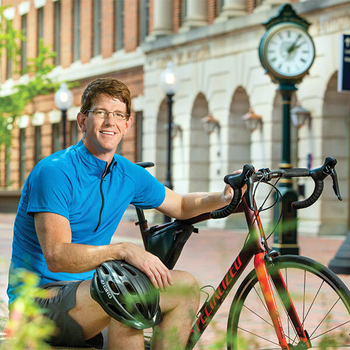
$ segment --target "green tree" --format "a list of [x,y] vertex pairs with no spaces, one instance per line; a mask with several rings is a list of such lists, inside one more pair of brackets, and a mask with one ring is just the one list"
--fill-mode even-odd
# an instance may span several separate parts
[[[59,83],[55,83],[48,77],[48,73],[55,67],[50,63],[55,54],[46,46],[44,46],[42,39],[39,44],[39,48],[37,57],[27,59],[27,66],[19,73],[28,75],[28,83],[24,84],[15,84],[10,94],[4,94],[0,86],[0,144],[4,143],[9,147],[11,143],[11,131],[16,117],[21,116],[25,108],[36,96],[52,93],[58,88]],[[26,40],[22,32],[13,28],[12,21],[7,19],[4,15],[6,7],[0,7],[0,17],[1,21],[0,30],[0,53],[6,48],[6,58],[11,59],[17,68],[21,51],[21,41]]]

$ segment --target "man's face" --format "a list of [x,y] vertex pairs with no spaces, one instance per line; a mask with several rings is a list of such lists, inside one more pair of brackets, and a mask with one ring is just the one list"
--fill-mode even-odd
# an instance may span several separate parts
[[[121,120],[115,119],[111,113],[106,118],[96,118],[92,112],[86,112],[85,114],[81,113],[78,113],[78,122],[84,134],[83,142],[87,148],[92,154],[101,159],[110,162],[122,137],[127,133],[133,122],[131,117],[127,120]],[[102,109],[110,112],[118,111],[126,114],[126,104],[117,99],[112,98],[106,95],[101,95],[95,104],[91,106],[90,110]]]

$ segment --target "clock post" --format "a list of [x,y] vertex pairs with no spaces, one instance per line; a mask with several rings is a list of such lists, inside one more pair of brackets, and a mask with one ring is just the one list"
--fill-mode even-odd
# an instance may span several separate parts
[[[291,203],[298,200],[298,196],[293,187],[293,181],[289,178],[279,180],[278,189],[281,196],[279,197],[276,205],[274,208],[274,222],[277,223],[281,215],[281,220],[275,231],[272,247],[282,254],[299,254],[299,250],[297,242],[297,217],[296,210],[291,208]],[[291,160],[291,146],[290,142],[291,136],[290,107],[292,94],[296,89],[295,84],[289,84],[281,83],[278,89],[282,96],[283,111],[282,122],[282,160],[280,164],[280,169],[287,169],[292,167]]]
[[[283,105],[282,136],[282,157],[280,168],[285,169],[292,167],[291,160],[291,151],[290,139],[291,132],[290,107],[292,94],[297,90],[296,84],[300,83],[313,63],[315,55],[315,49],[313,41],[307,31],[310,23],[298,16],[290,5],[286,4],[281,7],[277,16],[272,18],[264,24],[267,30],[261,40],[259,48],[259,57],[263,66],[274,82],[279,85],[278,90],[281,93]],[[293,182],[291,178],[288,178],[279,180],[278,187],[279,192],[274,212],[274,222],[279,225],[275,229],[273,248],[277,250],[282,254],[299,254],[299,249],[297,243],[297,218],[296,211],[291,207],[291,203],[298,200],[298,196],[293,187]]]

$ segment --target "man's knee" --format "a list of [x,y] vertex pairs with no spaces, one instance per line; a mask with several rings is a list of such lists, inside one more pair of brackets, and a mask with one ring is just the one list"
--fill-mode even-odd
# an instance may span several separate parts
[[173,297],[177,297],[181,299],[185,303],[197,304],[199,300],[199,286],[197,281],[194,276],[187,272],[181,271],[172,271],[173,282],[173,286],[170,288],[169,293]]
[[193,297],[197,298],[199,295],[199,286],[197,281],[195,277],[191,274],[187,272],[182,271],[178,271],[182,274],[180,275],[181,283],[184,287],[191,295]]

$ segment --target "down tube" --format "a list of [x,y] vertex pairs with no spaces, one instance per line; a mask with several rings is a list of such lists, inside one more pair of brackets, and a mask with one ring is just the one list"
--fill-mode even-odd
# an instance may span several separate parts
[[187,345],[186,350],[194,349],[193,348],[207,327],[214,316],[229,293],[246,267],[253,256],[253,253],[249,251],[243,249],[239,254],[224,277],[219,285],[213,294],[203,305],[199,311],[197,315],[197,319],[192,328],[190,336]]

